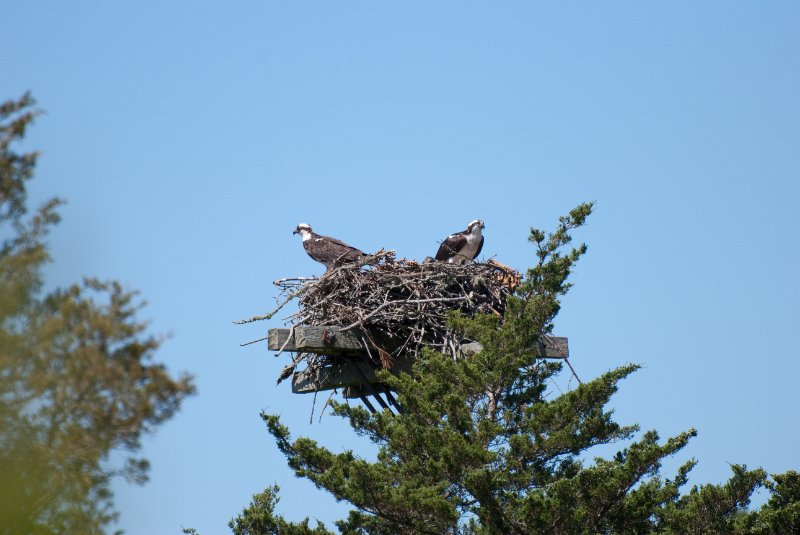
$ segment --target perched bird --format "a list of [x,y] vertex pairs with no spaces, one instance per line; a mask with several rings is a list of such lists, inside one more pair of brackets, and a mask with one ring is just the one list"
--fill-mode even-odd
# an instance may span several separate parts
[[292,234],[300,234],[302,238],[304,248],[309,256],[316,261],[325,265],[327,269],[342,263],[359,261],[365,256],[363,252],[335,238],[319,235],[313,232],[312,228],[304,223],[300,223]]
[[479,255],[482,249],[484,241],[482,234],[482,230],[486,227],[482,220],[473,220],[468,225],[466,230],[452,234],[445,239],[441,244],[434,260],[455,264],[463,265],[471,262]]

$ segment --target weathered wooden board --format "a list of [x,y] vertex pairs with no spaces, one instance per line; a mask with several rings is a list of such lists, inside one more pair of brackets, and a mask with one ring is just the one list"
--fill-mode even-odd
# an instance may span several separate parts
[[[345,387],[354,387],[368,383],[375,384],[379,382],[375,372],[375,368],[368,361],[360,360],[347,360],[343,359],[338,363],[315,370],[306,370],[294,373],[292,379],[292,393],[308,393]],[[411,368],[411,361],[406,359],[399,359],[391,371],[395,373],[408,372]]]
[[268,350],[278,351],[282,348],[288,351],[296,351],[294,344],[294,335],[292,334],[291,339],[287,344],[286,342],[289,337],[291,330],[289,329],[275,328],[268,331]]
[[[268,335],[268,349],[278,351],[282,348],[286,351],[300,351],[323,354],[363,354],[364,350],[356,333],[351,331],[341,332],[336,327],[302,326],[296,328],[292,337],[287,344],[291,329],[270,329]],[[567,358],[569,355],[568,338],[549,336],[542,339],[538,347],[533,349],[536,356],[542,358]],[[468,355],[478,352],[481,345],[473,343],[464,346],[464,352]]]
[[[564,337],[559,337],[549,336],[542,339],[538,345],[532,349],[532,353],[539,358],[560,359],[569,358],[568,338]],[[473,342],[461,346],[461,353],[467,357],[471,356],[479,352],[483,349],[481,344],[477,342]]]
[[358,352],[363,350],[363,346],[357,336],[352,331],[342,332],[335,328],[310,326],[306,327],[297,327],[295,334],[295,345],[300,351],[323,353],[331,349],[347,352],[354,351]]
[[354,353],[360,353],[364,351],[359,339],[356,334],[350,331],[342,332],[333,327],[302,326],[296,328],[290,340],[291,329],[270,329],[268,335],[268,346],[270,350],[279,351],[282,347],[286,351],[300,351],[325,354]]
[[539,346],[536,351],[536,356],[542,358],[568,358],[569,356],[568,338],[564,337],[547,336],[540,341]]

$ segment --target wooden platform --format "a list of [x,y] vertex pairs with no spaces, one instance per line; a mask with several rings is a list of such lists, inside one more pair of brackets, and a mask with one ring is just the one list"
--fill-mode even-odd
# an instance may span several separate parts
[[[313,371],[305,370],[293,373],[292,388],[293,393],[309,393],[345,387],[355,395],[362,396],[354,393],[374,389],[375,385],[380,386],[374,367],[370,362],[359,337],[352,331],[342,332],[336,327],[303,326],[293,329],[270,329],[268,335],[268,349],[275,351],[284,351],[314,353],[333,357],[329,365]],[[537,358],[563,359],[569,356],[567,337],[546,337],[532,352]],[[388,371],[397,374],[409,371],[413,361],[406,359],[397,359],[395,366]],[[463,345],[462,350],[466,356],[476,353],[482,349],[479,343]]]

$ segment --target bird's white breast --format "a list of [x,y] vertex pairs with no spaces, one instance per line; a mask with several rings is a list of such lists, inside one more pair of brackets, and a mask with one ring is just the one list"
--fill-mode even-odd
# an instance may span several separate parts
[[480,226],[476,226],[467,236],[467,240],[470,244],[479,243],[482,237],[482,232]]

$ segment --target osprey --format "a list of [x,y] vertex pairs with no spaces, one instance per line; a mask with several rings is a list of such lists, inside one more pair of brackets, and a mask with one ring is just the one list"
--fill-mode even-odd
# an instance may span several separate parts
[[434,260],[455,264],[463,265],[471,262],[479,255],[482,249],[484,241],[482,234],[482,230],[486,227],[482,220],[473,220],[468,225],[466,230],[448,236],[441,244]]
[[302,238],[304,248],[310,257],[316,261],[325,265],[327,269],[342,263],[359,261],[365,256],[363,252],[337,239],[316,234],[308,224],[300,223],[292,234],[300,234]]

